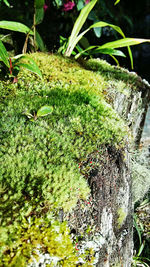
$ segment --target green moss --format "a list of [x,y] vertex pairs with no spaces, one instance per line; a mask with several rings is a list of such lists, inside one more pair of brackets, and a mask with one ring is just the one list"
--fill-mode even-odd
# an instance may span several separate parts
[[[53,82],[36,80],[39,79],[30,73],[25,71],[20,75],[16,90],[16,96],[8,98],[3,100],[3,104],[0,109],[1,123],[1,132],[0,136],[1,140],[0,159],[1,168],[0,173],[0,180],[3,186],[7,188],[6,191],[9,196],[7,202],[10,205],[14,200],[16,208],[22,204],[24,196],[34,207],[35,203],[40,203],[55,207],[62,207],[66,210],[76,205],[77,199],[81,197],[85,199],[89,192],[89,188],[78,167],[78,163],[82,157],[86,157],[91,153],[99,148],[101,144],[118,144],[122,142],[123,138],[126,133],[126,129],[123,122],[113,110],[100,95],[94,93],[98,82],[97,76],[93,78],[93,73],[90,75],[88,70],[89,80],[85,79],[86,84],[90,84],[88,88],[80,87],[76,80],[77,85],[63,85],[63,79],[65,75],[59,71],[58,76],[62,83],[58,84],[53,76]],[[37,54],[39,63],[44,67],[43,71],[47,78],[47,71],[51,76],[52,71],[46,68],[50,67],[55,75],[55,68],[63,68],[63,63],[67,72],[67,66],[72,68],[72,72],[75,68],[79,70],[79,65],[61,57]],[[22,114],[24,110],[35,111],[45,104],[53,106],[54,110],[52,114],[44,118],[41,118],[34,122],[31,122]],[[72,76],[74,81],[80,77],[73,72]],[[4,205],[5,215],[8,207]],[[68,71],[70,76],[69,81],[71,78],[71,71]],[[24,81],[24,74],[27,75]],[[91,85],[91,79],[93,79],[93,83]],[[98,88],[98,93],[102,90]],[[93,86],[94,80],[96,84]]]
[[8,227],[7,229],[0,228],[1,235],[0,240],[0,254],[1,258],[0,265],[3,266],[20,267],[24,267],[32,262],[33,258],[38,261],[39,255],[39,251],[41,254],[48,253],[52,256],[58,257],[58,262],[59,266],[76,266],[80,259],[81,258],[88,263],[94,257],[88,252],[82,253],[79,258],[77,251],[75,249],[75,245],[72,241],[69,232],[70,232],[65,222],[61,223],[54,221],[50,224],[47,220],[36,218],[31,217],[28,219],[24,219],[21,225],[16,224],[14,228]]
[[[87,70],[74,61],[56,55],[52,55],[37,53],[30,55],[35,59],[42,71],[43,75],[43,79],[38,78],[33,74],[24,70],[18,75],[18,83],[12,85],[10,81],[1,81],[0,129],[0,188],[1,194],[0,203],[0,213],[2,230],[4,235],[12,233],[11,239],[4,237],[5,241],[3,245],[8,250],[15,245],[12,241],[16,233],[16,256],[12,253],[10,257],[17,257],[17,261],[19,261],[18,255],[23,252],[17,248],[22,242],[25,247],[25,253],[30,254],[31,251],[30,246],[26,248],[25,235],[18,229],[16,225],[21,225],[23,220],[34,214],[38,217],[42,217],[48,212],[56,211],[62,207],[65,211],[72,209],[80,198],[86,199],[90,191],[89,187],[84,175],[83,171],[80,171],[79,164],[84,157],[85,163],[87,158],[105,145],[122,146],[127,132],[126,127],[124,123],[104,98],[103,94],[108,85],[105,80],[100,74]],[[36,111],[44,105],[48,105],[53,106],[53,113],[45,117],[41,118],[33,122],[29,121],[27,117],[23,115],[23,111],[27,110],[32,113]],[[28,221],[27,234],[29,239],[29,231],[34,231],[40,234],[38,228],[34,225],[32,230]],[[38,242],[42,243],[44,239],[39,238]],[[14,263],[21,267],[21,263]]]
[[111,80],[116,80],[123,81],[127,84],[133,85],[137,84],[138,80],[139,80],[138,76],[134,73],[129,73],[129,71],[125,69],[118,66],[114,66],[110,64],[104,60],[96,59],[90,59],[86,64],[87,69],[92,70],[96,72],[101,74],[104,78],[106,81]]
[[117,211],[118,219],[117,217],[117,222],[119,229],[121,227],[127,215],[123,208],[119,208]]

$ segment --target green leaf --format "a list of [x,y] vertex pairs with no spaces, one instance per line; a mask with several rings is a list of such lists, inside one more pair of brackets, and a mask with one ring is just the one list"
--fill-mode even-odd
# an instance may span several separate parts
[[44,105],[46,106],[42,106],[37,112],[37,117],[46,116],[49,114],[51,114],[53,110],[53,107],[51,106]]
[[25,115],[30,119],[34,117],[32,114],[25,110],[25,111],[21,113]]
[[121,1],[119,0],[115,0],[117,1],[113,4],[116,5]]
[[115,56],[111,55],[110,55],[116,63],[119,67],[119,62]]
[[89,31],[89,29],[86,29],[86,30],[77,36],[73,41],[70,47],[69,46],[69,42],[68,44],[67,51],[66,49],[65,56],[69,56],[73,53],[72,52],[76,45],[82,38],[85,34],[85,33]]
[[135,215],[133,216],[134,222],[133,220],[134,226],[138,234],[140,245],[142,244],[142,239],[141,232],[138,226],[137,221],[137,216]]
[[88,39],[86,37],[82,37],[81,41],[80,39],[80,44],[82,45],[84,49],[88,48],[90,45]]
[[140,256],[143,250],[145,245],[145,241],[143,241],[143,242],[140,246],[137,256]]
[[84,7],[84,3],[83,0],[78,0],[77,7],[78,12],[79,11]]
[[100,38],[101,36],[102,31],[101,27],[96,28],[95,26],[94,31],[94,32],[97,38]]
[[124,39],[119,39],[119,40],[106,43],[103,45],[99,47],[104,48],[116,48],[125,47],[129,46],[136,45],[146,42],[150,42],[150,39],[146,39],[130,38],[122,38]]
[[73,50],[77,43],[81,38],[78,40],[76,40],[79,32],[80,32],[80,31],[88,16],[88,15],[94,6],[96,4],[97,0],[93,0],[89,2],[81,11],[75,23],[70,37],[69,36],[69,41],[67,49],[65,53],[66,56],[70,56]]
[[36,74],[41,77],[42,77],[42,75],[38,67],[36,65],[36,67],[30,64],[24,63],[19,63],[18,66],[22,67]]
[[112,28],[124,37],[126,36],[124,34],[120,27],[112,24],[110,24],[106,22],[100,21],[101,22],[97,22],[93,24],[88,28],[92,29],[90,28],[104,27],[108,26]]
[[0,21],[0,28],[14,31],[25,33],[25,34],[30,33],[32,36],[33,34],[33,32],[30,28],[23,24],[18,22],[10,21]]
[[41,8],[44,6],[45,0],[35,0],[34,3],[35,3],[35,7],[36,9]]
[[[15,59],[17,60],[17,61],[14,62],[14,66],[17,65],[15,66],[23,67],[32,72],[36,74],[42,78],[42,75],[40,70],[34,60],[28,57],[28,56],[22,55],[24,56],[20,56],[20,61],[18,63],[18,60],[19,57]],[[22,59],[29,62],[30,63],[22,62],[21,62]]]
[[[100,22],[96,22],[98,23],[92,25],[90,28],[97,27],[104,27],[108,26],[111,27],[116,31],[124,38],[125,38],[125,36],[123,32],[120,27],[115,25],[111,24],[101,21]],[[131,50],[129,46],[127,46],[128,51],[131,63],[131,67],[133,70],[133,59]]]
[[126,57],[126,56],[122,51],[113,49],[111,48],[100,48],[100,46],[90,46],[86,49],[81,51],[81,52],[77,54],[75,58],[78,58],[80,55],[85,53],[86,52],[90,51],[90,54],[95,54],[99,53],[111,55]]
[[8,1],[7,0],[3,0],[5,4],[9,7],[10,7],[10,5]]
[[125,57],[127,56],[122,52],[123,51],[113,49],[111,48],[103,48],[105,49],[101,48],[99,48],[95,49],[93,52],[92,50],[92,54],[95,53],[93,54],[100,53],[105,54],[118,56]]
[[7,51],[4,45],[0,39],[0,55],[1,59],[8,68],[10,67],[9,60],[8,61],[9,57]]
[[36,25],[40,24],[42,21],[44,17],[44,11],[43,7],[41,8],[36,8],[35,11],[35,21]]
[[111,24],[101,21],[96,23],[95,23],[90,26],[90,27],[80,34],[78,36],[74,41],[72,44],[73,48],[73,50],[75,46],[78,42],[83,36],[83,35],[91,29],[94,28],[104,27],[108,26],[113,28],[114,29],[119,33],[125,38],[125,36],[123,32],[120,27],[119,27],[115,25]]
[[40,35],[37,31],[38,30],[35,31],[36,43],[37,47],[41,50],[40,51],[44,52],[47,51],[46,47]]

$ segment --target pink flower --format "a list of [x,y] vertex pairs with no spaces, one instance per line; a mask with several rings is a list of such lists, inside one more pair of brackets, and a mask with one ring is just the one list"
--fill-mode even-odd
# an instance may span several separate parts
[[45,3],[43,7],[44,8],[44,12],[46,12],[49,7],[46,3]]
[[85,4],[88,4],[90,1],[91,0],[85,0]]
[[71,1],[69,1],[63,5],[63,11],[68,12],[66,11],[72,10],[75,5],[75,3]]

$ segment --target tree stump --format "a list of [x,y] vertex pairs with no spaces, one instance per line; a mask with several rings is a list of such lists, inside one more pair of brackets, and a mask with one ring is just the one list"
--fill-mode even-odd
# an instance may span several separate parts
[[[57,262],[54,266],[131,267],[133,249],[132,230],[133,221],[132,184],[130,157],[130,149],[139,144],[145,117],[150,97],[150,86],[135,74],[121,68],[112,66],[104,61],[97,59],[77,63],[76,61],[53,54],[36,53],[30,55],[39,65],[43,73],[43,80],[24,70],[18,75],[18,83],[12,84],[11,80],[3,79],[0,83],[0,97],[2,101],[0,108],[1,123],[0,142],[0,162],[1,202],[1,220],[0,231],[4,234],[0,238],[0,266],[7,266],[33,266],[31,260],[38,249],[42,260],[36,263],[36,266],[45,266],[43,258],[45,254],[46,263],[52,264],[53,256]],[[39,118],[35,116],[40,108],[46,105],[54,107],[52,114]]]
[[[132,262],[133,250],[133,216],[132,187],[132,180],[130,158],[129,150],[138,147],[141,138],[146,115],[150,99],[150,86],[147,81],[143,80],[135,73],[131,73],[124,69],[117,67],[113,67],[108,64],[109,72],[109,78],[112,79],[117,78],[118,82],[122,81],[122,74],[128,88],[128,93],[115,91],[107,91],[109,101],[118,114],[124,119],[129,127],[132,134],[132,141],[130,144],[127,140],[124,149],[118,151],[115,147],[107,146],[103,148],[104,154],[102,154],[98,160],[98,165],[96,169],[93,169],[88,177],[88,181],[90,186],[91,192],[89,207],[84,210],[80,207],[82,206],[80,202],[74,211],[70,216],[68,221],[71,228],[78,234],[84,231],[84,225],[90,225],[92,230],[93,226],[95,230],[94,235],[98,238],[93,239],[97,243],[96,266],[101,267],[105,266],[108,267],[130,267]],[[107,68],[103,69],[99,60],[90,60],[95,62],[95,66],[92,65],[92,70],[96,71],[100,73],[107,72]],[[133,86],[129,86],[127,80],[132,79]],[[91,158],[94,163],[97,160],[95,155]],[[93,233],[89,236],[89,240],[92,240]],[[76,218],[75,220],[72,220],[72,216]],[[88,64],[88,69],[91,69]]]

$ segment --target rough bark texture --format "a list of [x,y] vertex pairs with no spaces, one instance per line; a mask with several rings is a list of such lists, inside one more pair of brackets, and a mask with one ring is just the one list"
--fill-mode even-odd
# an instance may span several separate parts
[[99,236],[98,244],[99,248],[97,251],[97,256],[98,260],[96,266],[100,267],[107,266],[131,266],[132,252],[133,245],[132,236],[132,211],[131,188],[131,180],[129,168],[129,160],[127,151],[123,150],[119,152],[113,147],[103,148],[104,153],[100,155],[99,165],[97,168],[90,172],[88,179],[91,190],[90,205],[88,208],[83,209],[82,205],[80,202],[72,214],[70,214],[69,221],[72,231],[78,234],[84,231],[84,227],[88,225],[95,230],[93,233],[89,234],[89,240],[93,240],[93,235]]
[[[131,178],[129,153],[126,145],[125,149],[119,151],[113,147],[108,147],[102,148],[103,152],[98,160],[98,164],[97,168],[92,170],[87,178],[91,189],[91,195],[89,205],[90,206],[83,209],[82,203],[80,202],[74,211],[70,216],[68,220],[73,233],[79,234],[84,232],[84,227],[88,225],[96,230],[91,234],[89,234],[89,240],[92,240],[95,235],[99,236],[97,254],[98,259],[96,265],[98,267],[116,267],[130,267],[132,262],[133,244],[132,228],[133,224],[132,215],[133,215],[132,192],[132,183]],[[133,134],[135,145],[139,144],[141,136],[150,97],[150,87],[139,78],[139,84],[137,84],[137,91],[133,90],[128,97],[120,93],[116,94],[114,101],[114,106],[119,115],[125,119],[130,127]],[[95,156],[92,157],[93,161],[95,161]]]
[[139,76],[138,78],[136,88],[132,88],[129,95],[128,96],[122,93],[117,93],[113,101],[113,106],[120,116],[124,118],[127,121],[130,128],[133,134],[134,140],[135,145],[139,145],[140,140],[142,135],[144,124],[148,108],[150,101],[150,85],[145,81],[143,81]]

